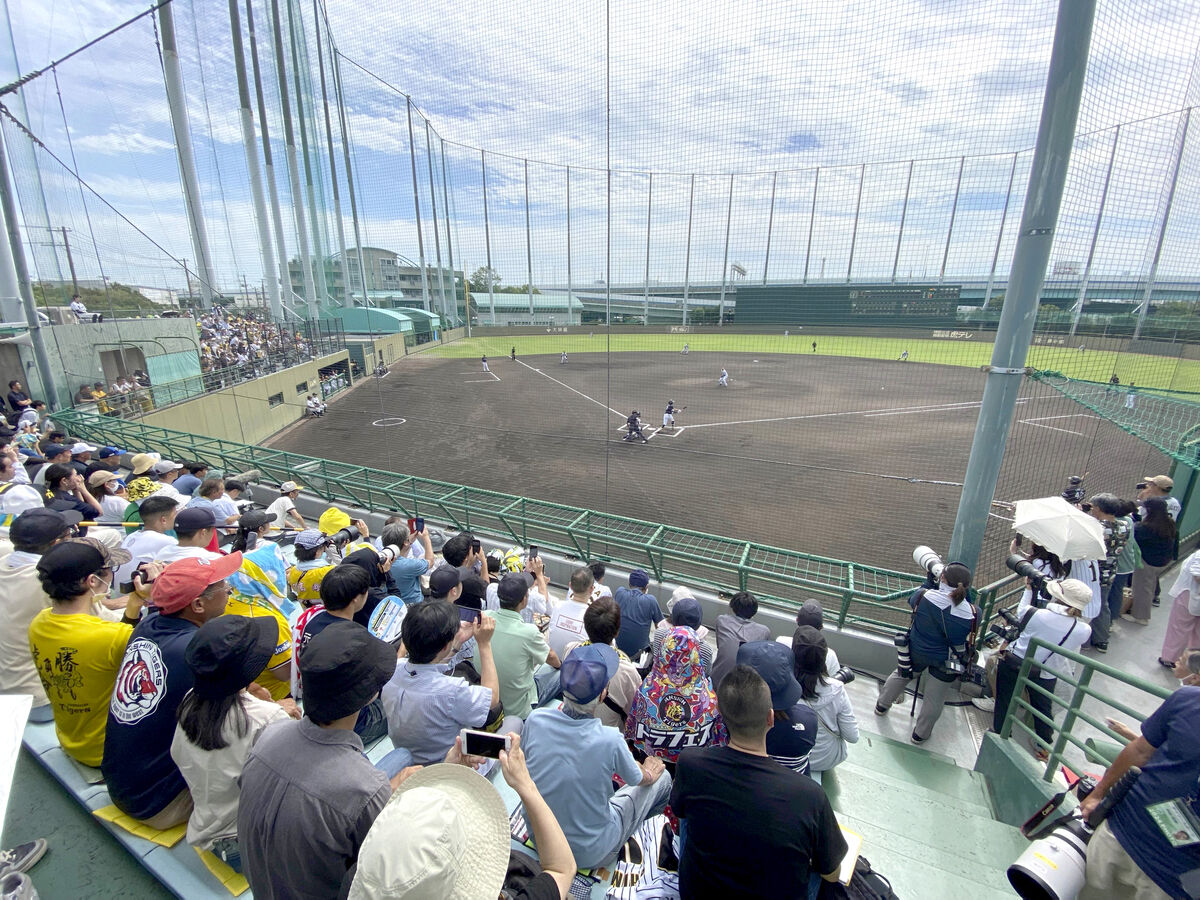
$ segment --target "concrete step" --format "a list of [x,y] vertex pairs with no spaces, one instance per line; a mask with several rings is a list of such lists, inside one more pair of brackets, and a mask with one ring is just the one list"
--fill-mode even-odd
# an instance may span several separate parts
[[1017,895],[1008,884],[1004,871],[1011,859],[1001,865],[986,865],[963,858],[964,841],[938,846],[922,837],[910,837],[853,816],[838,812],[839,823],[863,837],[862,854],[878,872],[890,881],[897,896],[903,900],[1010,900]]
[[[975,867],[1003,870],[1027,845],[1017,829],[994,820],[977,805],[934,792],[905,790],[890,780],[873,777],[868,769],[860,766],[840,778],[836,772],[824,785],[834,810],[841,816],[851,817],[871,830],[874,840],[863,834],[869,852],[877,847],[924,859],[943,848],[951,856],[943,862],[949,872],[971,871]],[[935,782],[943,765],[933,765],[930,770],[930,784]]]
[[892,761],[886,757],[865,759],[856,757],[852,749],[851,756],[830,773],[826,773],[826,778],[851,778],[863,776],[888,785],[889,789],[901,794],[911,793],[937,800],[947,800],[961,804],[988,818],[993,818],[985,777],[962,769],[955,771],[948,769],[925,781],[915,780],[908,769],[895,770]]
[[890,753],[899,759],[931,760],[935,762],[956,766],[957,764],[954,758],[905,741],[896,740],[882,735],[861,731],[859,743],[851,746],[851,751]]

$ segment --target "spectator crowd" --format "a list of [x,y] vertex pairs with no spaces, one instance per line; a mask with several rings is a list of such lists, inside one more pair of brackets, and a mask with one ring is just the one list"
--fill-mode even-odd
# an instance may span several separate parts
[[197,319],[200,342],[201,371],[219,377],[223,370],[237,370],[236,374],[229,374],[232,383],[272,371],[311,358],[311,349],[302,334],[288,327],[236,314],[218,306]]
[[[813,897],[836,878],[849,848],[824,789],[826,775],[849,756],[860,730],[845,684],[854,679],[825,640],[820,604],[803,604],[790,642],[773,641],[752,593],[736,592],[708,631],[701,601],[685,586],[660,603],[647,572],[636,568],[613,589],[602,561],[576,566],[560,595],[533,549],[488,554],[471,532],[436,536],[418,520],[390,516],[377,534],[336,505],[308,518],[296,507],[303,485],[287,480],[266,510],[248,503],[245,480],[214,473],[204,461],[175,462],[145,448],[96,447],[37,421],[33,440],[14,439],[0,454],[0,511],[7,526],[0,571],[8,603],[0,607],[0,692],[34,695],[33,722],[52,723],[64,753],[103,782],[119,811],[152,830],[186,825],[187,842],[244,875],[258,897],[567,897],[575,880],[629,861],[625,844],[648,828],[662,840],[647,887],[657,897]],[[1084,505],[1105,527],[1107,559],[1078,567],[1035,546],[1023,550],[1047,577],[1051,603],[1033,612],[1011,650],[1017,669],[1034,633],[1072,649],[1118,639],[1122,576],[1132,585],[1130,621],[1135,626],[1152,615],[1158,575],[1176,554],[1169,478],[1143,481],[1135,503],[1101,493]],[[913,596],[907,659],[882,687],[875,713],[886,716],[912,678],[929,672],[913,742],[928,740],[956,676],[943,665],[956,646],[974,643],[979,624],[966,567],[951,563]],[[1200,776],[1197,686],[1146,721],[1124,762],[1151,773],[1139,801],[1145,807]],[[1180,874],[1137,813],[1114,817],[1103,864],[1139,874],[1168,893]],[[1162,662],[1200,679],[1200,553],[1166,593],[1175,604]],[[1012,695],[1012,662],[996,665],[995,721],[1002,722]],[[514,837],[537,852],[537,861],[509,848]],[[19,416],[38,413],[18,396]]]

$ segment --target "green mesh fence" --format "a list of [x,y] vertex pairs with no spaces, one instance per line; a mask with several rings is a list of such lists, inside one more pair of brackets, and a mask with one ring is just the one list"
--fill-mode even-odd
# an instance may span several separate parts
[[532,543],[579,559],[601,559],[628,566],[649,567],[658,581],[680,582],[726,594],[749,589],[768,605],[790,611],[812,596],[820,599],[841,626],[852,625],[888,634],[909,615],[905,599],[923,581],[918,575],[802,553],[791,550],[555,503],[239,443],[71,410],[56,414],[56,421],[76,436],[96,442],[164,452],[174,457],[203,459],[228,471],[260,470],[263,482],[300,479],[309,491],[333,503],[342,503],[381,513],[401,513],[527,545]]
[[1141,439],[1177,462],[1193,466],[1199,457],[1197,434],[1200,429],[1200,393],[1140,388],[1133,384],[1090,381],[1070,378],[1057,371],[1032,372],[1030,377],[1047,385],[1125,431]]

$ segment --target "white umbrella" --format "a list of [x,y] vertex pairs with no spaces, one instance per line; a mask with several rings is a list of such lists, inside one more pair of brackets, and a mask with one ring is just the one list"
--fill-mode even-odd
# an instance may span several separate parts
[[1080,559],[1103,559],[1106,555],[1103,526],[1096,519],[1059,497],[1042,498],[1016,501],[1013,530],[1057,555],[1062,561]]

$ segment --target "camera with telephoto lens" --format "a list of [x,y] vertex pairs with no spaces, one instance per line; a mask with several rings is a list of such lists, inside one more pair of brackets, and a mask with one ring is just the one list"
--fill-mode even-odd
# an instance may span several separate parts
[[1086,495],[1083,486],[1083,476],[1068,476],[1067,483],[1067,487],[1062,491],[1061,496],[1066,502],[1073,504],[1078,504],[1083,501]]
[[329,536],[330,542],[339,547],[353,540],[357,540],[361,537],[361,533],[357,526],[351,525],[339,530]]
[[1005,642],[1012,643],[1019,638],[1021,631],[1020,622],[1012,611],[999,607],[996,611],[998,616],[1002,618],[1004,622],[993,621],[989,627],[989,633],[995,635]]
[[908,631],[895,633],[893,640],[897,651],[897,670],[901,677],[908,679],[913,678],[913,672],[910,648],[910,635]]
[[[1112,787],[1086,820],[1078,807],[1039,830],[1045,835],[1034,840],[1007,870],[1007,877],[1012,887],[1023,900],[1073,900],[1086,883],[1087,845],[1092,836],[1112,810],[1125,796],[1141,774],[1140,767],[1131,767]],[[1082,803],[1096,786],[1092,779],[1082,779],[1077,786],[1077,795]]]
[[1030,580],[1033,586],[1032,604],[1038,608],[1044,608],[1052,598],[1047,589],[1047,578],[1030,561],[1020,554],[1011,554],[1006,558],[1005,563],[1008,568],[1016,574]]
[[847,666],[843,666],[830,676],[835,680],[840,681],[843,685],[848,684],[854,681],[856,677],[855,672]]
[[915,548],[913,552],[912,557],[917,566],[926,571],[932,581],[936,583],[940,578],[945,565],[939,554],[930,547],[922,545]]
[[392,544],[384,546],[379,552],[379,560],[381,565],[387,565],[393,563],[396,559],[400,557],[401,549],[398,545]]

